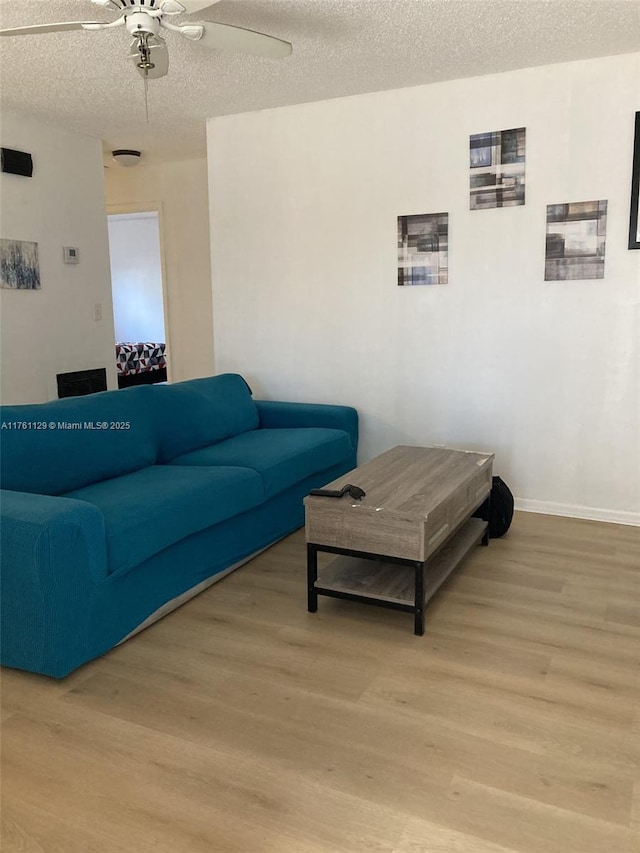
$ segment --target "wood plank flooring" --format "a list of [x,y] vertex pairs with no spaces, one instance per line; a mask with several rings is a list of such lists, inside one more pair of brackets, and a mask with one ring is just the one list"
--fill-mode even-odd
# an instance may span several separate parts
[[426,636],[414,637],[411,615],[321,597],[317,614],[306,613],[304,536],[299,531],[122,646],[61,682],[5,669],[2,679],[2,853],[423,853],[639,853],[640,842],[640,529],[520,513],[507,537],[475,551],[428,606]]

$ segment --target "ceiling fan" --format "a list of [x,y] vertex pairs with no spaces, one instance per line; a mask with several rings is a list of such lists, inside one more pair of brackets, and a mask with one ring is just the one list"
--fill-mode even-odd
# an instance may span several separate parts
[[275,37],[232,25],[210,22],[190,22],[176,25],[168,20],[172,16],[198,13],[220,1],[218,0],[91,0],[95,5],[108,9],[115,8],[121,12],[121,17],[111,22],[64,22],[0,30],[0,36],[19,36],[77,30],[94,31],[111,29],[124,26],[133,38],[130,50],[129,57],[145,79],[156,79],[167,75],[169,68],[169,54],[166,41],[160,34],[162,29],[176,33],[209,49],[228,51],[272,58],[284,58],[292,53],[292,45],[288,42]]

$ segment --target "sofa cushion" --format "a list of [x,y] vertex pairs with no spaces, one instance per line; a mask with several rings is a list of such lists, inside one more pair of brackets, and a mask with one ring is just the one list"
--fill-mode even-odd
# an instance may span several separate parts
[[[47,495],[58,495],[104,479],[116,477],[154,464],[157,458],[157,440],[149,404],[151,387],[139,387],[120,391],[111,391],[53,401],[40,404],[1,406],[0,411],[3,427],[0,433],[0,484],[4,489]],[[29,428],[12,428],[12,424],[30,424]]]
[[76,490],[65,495],[97,506],[104,514],[107,543],[108,569],[110,574],[128,569],[186,537],[260,504],[265,497],[261,479],[255,471],[240,467],[199,468],[172,466],[152,466],[142,470]]
[[243,378],[236,374],[223,374],[218,376],[177,383],[172,385],[156,386],[152,389],[156,423],[159,434],[159,461],[164,462],[186,453],[258,427],[258,411],[252,399],[250,389]]
[[247,432],[203,449],[180,456],[172,461],[172,465],[193,466],[237,465],[254,469],[263,477],[266,497],[280,493],[297,482],[313,474],[318,473],[348,458],[353,453],[349,436],[345,431],[326,428],[289,428],[285,429],[261,429]]

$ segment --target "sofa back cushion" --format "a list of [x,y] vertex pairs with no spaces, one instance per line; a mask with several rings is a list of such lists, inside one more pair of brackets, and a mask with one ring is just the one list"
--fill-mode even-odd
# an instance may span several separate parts
[[154,399],[154,410],[159,438],[159,462],[166,462],[178,456],[257,428],[259,423],[258,411],[246,381],[239,374],[223,374],[216,376],[182,382],[171,385],[158,385],[152,388]]
[[150,402],[151,387],[139,387],[123,390],[111,391],[37,404],[0,406],[0,487],[9,490],[50,495],[58,495],[103,480],[119,476],[155,464],[157,457],[157,441]]

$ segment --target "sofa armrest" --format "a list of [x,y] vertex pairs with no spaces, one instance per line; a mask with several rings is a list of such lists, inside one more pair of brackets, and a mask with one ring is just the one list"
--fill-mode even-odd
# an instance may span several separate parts
[[356,409],[347,406],[320,404],[273,401],[255,401],[258,411],[261,428],[299,428],[314,427],[338,429],[343,430],[349,434],[354,452],[357,450],[358,438],[358,414]]
[[[77,642],[85,631],[84,620],[88,619],[93,592],[98,583],[107,578],[107,560],[104,518],[97,507],[79,500],[0,490],[0,557],[2,564],[0,575],[0,599],[2,611],[1,638],[2,661],[6,665],[38,670],[29,663],[55,660],[56,650],[60,645]],[[49,665],[48,672],[56,669]]]

